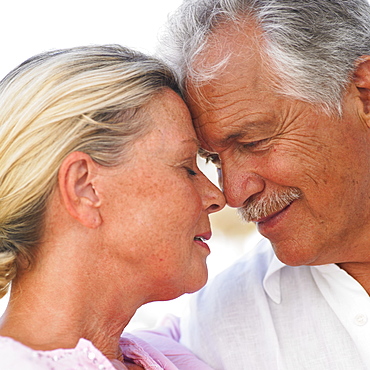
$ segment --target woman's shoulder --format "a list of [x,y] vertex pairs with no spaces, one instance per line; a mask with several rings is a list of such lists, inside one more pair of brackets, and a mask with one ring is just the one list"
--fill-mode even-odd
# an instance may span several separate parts
[[34,350],[8,337],[0,337],[0,368],[6,370],[51,370],[49,369],[61,370],[75,368],[80,365],[85,369],[90,369],[109,370],[114,369],[108,359],[104,356],[87,340],[81,339],[76,347],[71,349],[59,349],[51,351],[40,351]]
[[39,369],[41,370],[46,369],[50,369],[49,365],[49,361],[43,361],[38,355],[38,351],[35,351],[12,339],[7,337],[0,337],[0,368],[8,370],[19,369],[30,370]]

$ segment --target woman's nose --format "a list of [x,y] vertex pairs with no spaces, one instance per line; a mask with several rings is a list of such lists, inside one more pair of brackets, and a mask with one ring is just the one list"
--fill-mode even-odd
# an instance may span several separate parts
[[205,203],[205,208],[209,213],[213,213],[221,210],[225,207],[226,203],[226,202],[225,198],[221,190],[212,183],[209,179],[205,177],[205,181],[207,182],[207,185],[205,189],[205,193],[203,198]]

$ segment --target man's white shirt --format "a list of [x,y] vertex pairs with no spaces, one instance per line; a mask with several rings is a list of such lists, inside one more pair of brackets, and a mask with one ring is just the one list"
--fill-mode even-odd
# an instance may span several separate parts
[[316,369],[370,369],[370,297],[360,284],[336,265],[308,266],[291,267],[284,264],[277,259],[268,240],[263,239],[254,250],[215,278],[192,299],[189,315],[181,319],[181,342],[215,369],[233,370],[260,369]]

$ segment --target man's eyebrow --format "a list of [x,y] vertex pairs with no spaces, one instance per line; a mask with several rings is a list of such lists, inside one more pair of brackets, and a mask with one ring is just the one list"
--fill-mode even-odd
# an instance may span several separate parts
[[242,130],[244,131],[239,131],[239,132],[228,135],[227,137],[223,139],[221,143],[224,144],[226,144],[233,140],[244,136],[246,131],[247,130]]

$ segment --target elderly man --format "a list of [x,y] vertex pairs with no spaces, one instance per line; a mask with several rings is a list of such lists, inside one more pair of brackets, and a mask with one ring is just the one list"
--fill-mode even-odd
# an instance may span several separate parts
[[186,0],[171,20],[165,51],[168,61],[177,69],[199,138],[207,156],[219,166],[221,184],[229,205],[238,208],[245,219],[256,223],[260,233],[267,238],[250,254],[213,280],[193,301],[190,316],[181,320],[179,341],[215,369],[370,369],[370,55],[370,9],[366,0]]

